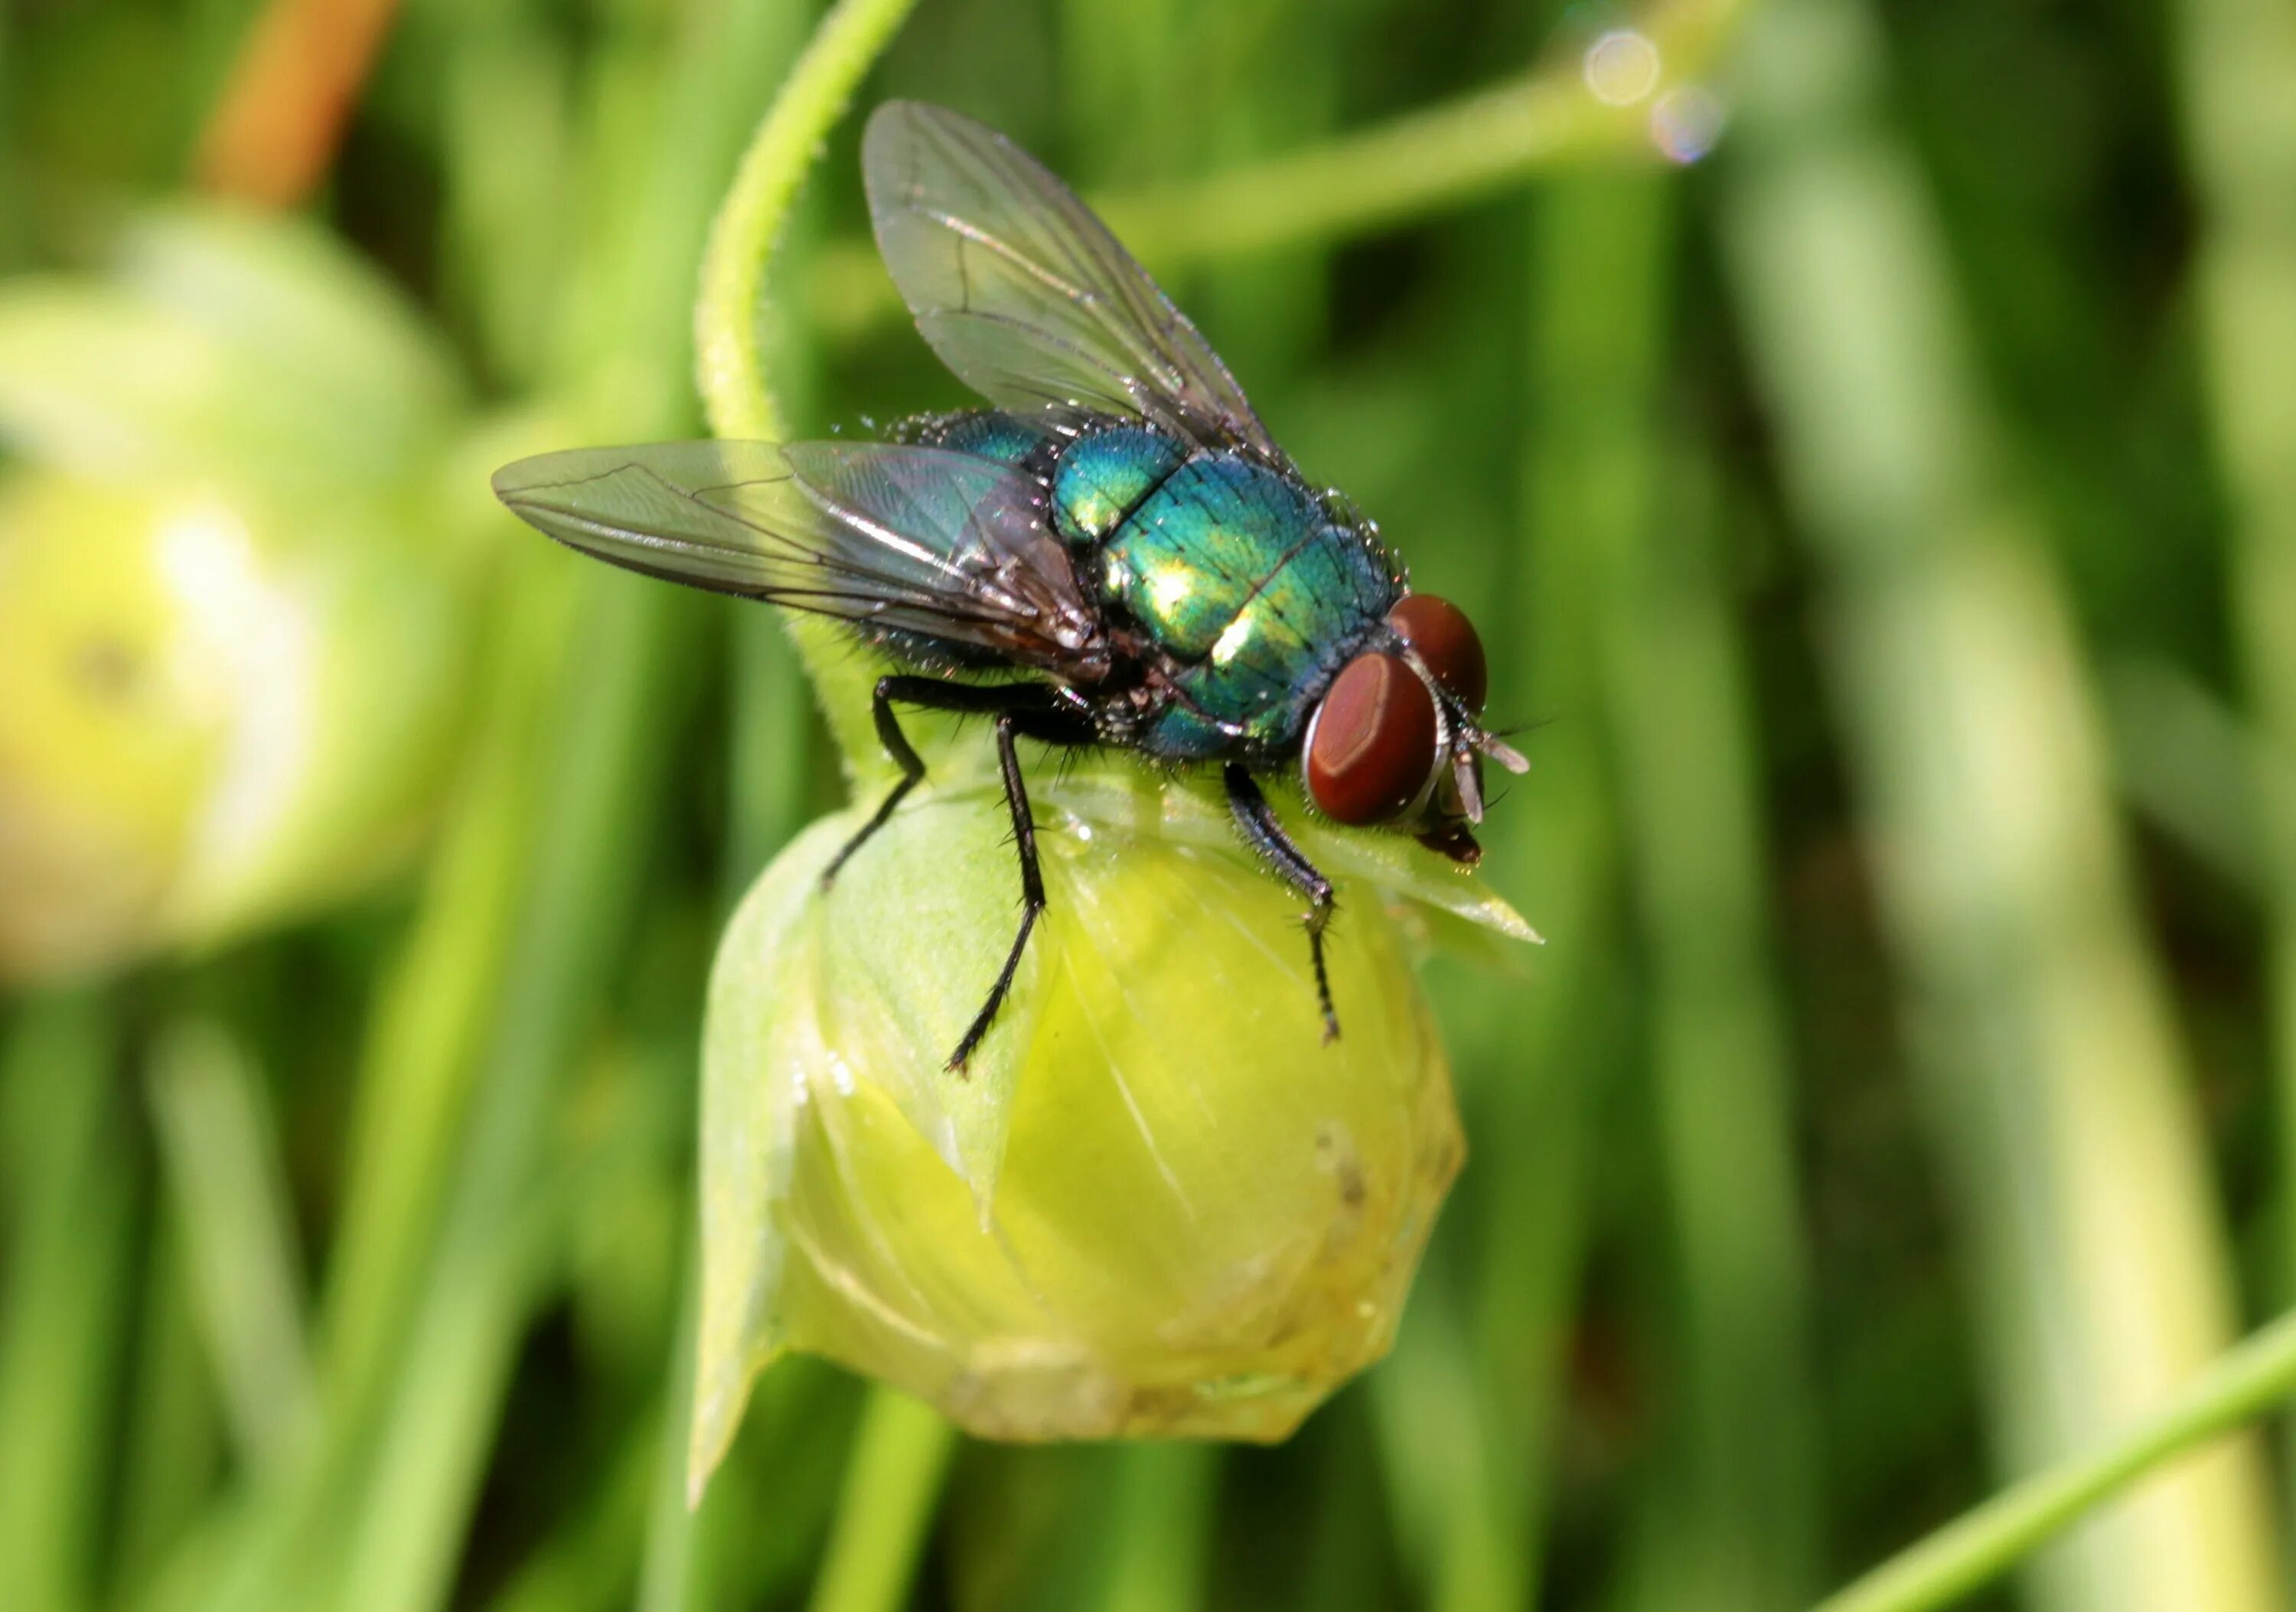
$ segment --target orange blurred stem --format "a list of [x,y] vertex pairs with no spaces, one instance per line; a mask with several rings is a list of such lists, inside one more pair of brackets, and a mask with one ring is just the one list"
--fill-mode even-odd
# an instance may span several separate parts
[[203,190],[275,207],[295,206],[310,193],[331,165],[343,129],[398,6],[398,0],[271,0],[250,30],[206,128],[193,160],[193,180]]

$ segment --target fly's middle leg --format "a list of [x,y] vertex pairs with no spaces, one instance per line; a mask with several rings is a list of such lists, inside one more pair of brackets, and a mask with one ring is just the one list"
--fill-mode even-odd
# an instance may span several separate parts
[[1006,999],[1033,928],[1047,903],[1037,852],[1034,823],[1014,746],[1018,719],[1009,711],[996,719],[996,739],[1001,770],[1020,867],[1022,890],[1022,910],[1019,927],[998,975],[984,1003],[964,1034],[946,1067],[960,1075]]
[[1069,746],[1089,744],[1095,737],[1090,724],[1065,712],[1025,709],[1000,713],[996,723],[998,756],[1021,879],[1022,911],[1021,921],[1004,963],[980,1009],[964,1032],[946,1067],[962,1076],[971,1057],[994,1023],[1008,995],[1035,925],[1048,903],[1040,868],[1035,825],[1014,744],[1015,737],[1029,737],[1049,744]]

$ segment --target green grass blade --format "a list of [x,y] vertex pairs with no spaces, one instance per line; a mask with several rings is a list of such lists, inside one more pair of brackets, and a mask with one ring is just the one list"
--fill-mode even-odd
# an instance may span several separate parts
[[1660,406],[1669,325],[1675,185],[1669,177],[1613,175],[1557,185],[1542,239],[1553,268],[1549,318],[1571,322],[1551,408],[1562,440],[1553,444],[1599,492],[1568,531],[1549,531],[1549,543],[1585,547],[1578,572],[1592,612],[1631,884],[1650,956],[1650,1057],[1658,1142],[1682,1293],[1680,1470],[1659,1528],[1652,1603],[1756,1612],[1800,1600],[1816,1582],[1816,1423],[1808,1407],[1808,1262],[1800,1221],[1784,1034],[1764,912],[1762,851],[1742,659],[1710,552],[1715,512],[1681,455],[1667,450]]
[[[580,1030],[598,1009],[644,860],[680,679],[673,670],[694,605],[644,585],[603,575],[585,580],[592,615],[576,638],[584,648],[550,720],[555,731],[525,904],[500,990],[498,1016],[432,1263],[408,1335],[406,1361],[360,1501],[351,1503],[357,1526],[340,1575],[349,1607],[388,1612],[436,1604],[450,1584],[453,1551],[466,1525],[489,1432],[534,1291],[523,1274],[543,1250],[504,1248],[503,1226],[543,1213],[530,1202],[541,1132]],[[712,200],[732,162],[750,74],[771,68],[752,47],[766,10],[696,12],[660,64],[627,60],[657,74],[662,119],[637,164],[599,152],[630,204],[604,255],[615,271],[589,282],[598,300],[584,360],[619,381],[596,429],[627,437],[674,433],[683,424],[684,294]]]
[[2145,661],[2110,668],[2107,687],[2117,775],[2131,805],[2231,887],[2270,899],[2273,879],[2259,818],[2259,797],[2272,789],[2288,789],[2296,799],[2296,767],[2284,748],[2267,744],[2238,711],[2190,673],[2166,662]]
[[[657,1458],[651,1430],[643,1424],[623,1450],[603,1466],[597,1493],[586,1498],[573,1519],[554,1532],[489,1604],[489,1612],[606,1612],[630,1605],[631,1567],[645,1517],[648,1493]],[[652,1611],[642,1591],[639,1605]]]
[[543,716],[560,677],[573,600],[572,575],[529,563],[513,564],[515,604],[504,614],[478,703],[469,760],[408,936],[381,984],[357,1084],[345,1201],[330,1258],[320,1320],[321,1371],[332,1434],[346,1434],[359,1421],[392,1357],[423,1262],[436,1235],[439,1206],[467,1107],[491,1005],[501,988],[529,863],[521,852],[538,812]]
[[682,1612],[707,1603],[702,1587],[696,1582],[700,1565],[696,1559],[703,1506],[689,1501],[685,1478],[685,1453],[694,1379],[700,1290],[699,1230],[689,1227],[684,1255],[677,1317],[667,1369],[661,1425],[656,1431],[637,1601],[638,1612]]
[[12,1612],[78,1612],[95,1604],[102,1493],[115,1417],[113,1370],[127,1316],[134,1191],[112,1065],[114,1036],[102,1002],[85,996],[29,1000],[18,1011],[0,1061],[0,1122],[12,1232],[0,1300],[0,1574]]
[[1107,1590],[1099,1612],[1190,1612],[1206,1603],[1208,1555],[1219,1484],[1219,1447],[1203,1443],[1127,1444],[1119,1452],[1106,1552]]
[[221,1414],[193,1302],[181,1230],[164,1209],[156,1218],[147,1247],[141,1299],[143,1311],[120,1487],[117,1548],[119,1588],[127,1594],[142,1592],[215,1495],[225,1454]]
[[838,1510],[809,1604],[810,1612],[895,1612],[905,1604],[955,1443],[955,1431],[936,1411],[889,1389],[873,1389],[855,1440]]
[[296,1238],[268,1099],[245,1044],[217,1023],[192,1020],[169,1028],[152,1054],[148,1084],[163,1171],[183,1238],[207,1345],[234,1443],[248,1465],[258,1468],[284,1458],[306,1437],[316,1406]]
[[[2099,722],[2056,580],[1998,469],[2004,452],[1978,389],[1936,226],[1904,152],[1877,122],[1878,45],[1869,12],[1852,0],[1778,0],[1750,30],[1727,209],[1727,243],[1754,362],[1777,416],[1786,478],[1827,580],[1831,667],[1878,859],[1885,922],[1907,973],[1914,1056],[1978,1292],[1993,1429],[2008,1471],[2032,1470],[2152,1407],[2224,1345],[2231,1312],[2223,1238],[2160,976],[2137,927],[2095,736]],[[2258,1608],[2279,1603],[2278,1567],[2254,1450],[2228,1447],[2048,1556],[2031,1583],[2052,1608]]]
[[1329,1442],[1316,1491],[1311,1554],[1299,1586],[1300,1603],[1328,1612],[1370,1612],[1387,1605],[1388,1543],[1381,1513],[1380,1464],[1372,1439],[1368,1414],[1370,1394],[1361,1388],[1351,1390],[1324,1414],[1327,1425],[1319,1430]]
[[[2201,203],[2202,232],[2195,267],[2205,394],[2230,518],[2230,600],[2237,645],[2259,730],[2255,780],[2268,942],[2267,986],[2278,1090],[2279,1171],[2284,1199],[2296,1178],[2296,773],[2289,761],[2296,753],[2296,21],[2284,7],[2251,0],[2183,0],[2169,8],[2178,49],[2187,171]],[[2283,1233],[2283,1260],[2271,1290],[2277,1298],[2296,1294],[2296,1261]]]
[[[473,1493],[550,1230],[533,1226],[537,1168],[549,1106],[604,991],[636,885],[668,738],[665,718],[676,600],[603,574],[587,580],[591,606],[579,638],[585,651],[562,698],[547,797],[556,804],[537,833],[531,892],[521,917],[496,1030],[442,1221],[440,1246],[408,1330],[403,1365],[340,1570],[344,1606],[357,1612],[404,1612],[440,1603]],[[521,1246],[521,1224],[539,1246]]]
[[[1496,1612],[1527,1604],[1536,1542],[1524,1535],[1522,1519],[1534,1487],[1528,1466],[1546,1453],[1546,1422],[1519,1413],[1497,1429],[1479,1391],[1488,1368],[1473,1353],[1455,1298],[1423,1279],[1405,1317],[1393,1357],[1372,1380],[1372,1401],[1402,1559],[1421,1583],[1425,1604],[1438,1612]],[[1536,1441],[1524,1454],[1509,1449],[1509,1440],[1527,1435]]]

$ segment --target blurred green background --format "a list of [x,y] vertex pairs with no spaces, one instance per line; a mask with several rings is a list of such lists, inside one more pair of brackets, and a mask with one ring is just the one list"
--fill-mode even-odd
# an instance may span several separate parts
[[[925,1416],[802,1359],[775,1367],[702,1508],[682,1504],[698,1014],[727,903],[839,785],[794,661],[770,617],[580,565],[491,509],[486,473],[531,448],[697,433],[690,317],[708,218],[817,13],[769,0],[17,0],[0,36],[0,953],[16,976],[0,1014],[0,1608],[577,1611],[583,1608],[1783,1608],[1804,1605],[2017,1476],[2105,1443],[2296,1291],[2296,13],[2282,0],[1691,0],[1644,11],[1407,0],[922,0],[861,93],[939,100],[1012,132],[1090,194],[1205,330],[1307,473],[1345,484],[1432,588],[1475,614],[1533,768],[1494,808],[1487,874],[1548,939],[1522,978],[1431,962],[1472,1147],[1392,1355],[1280,1448],[954,1446]],[[2178,1612],[2291,1605],[2284,1457],[2264,1435],[2219,1446],[2099,1512],[1974,1604]],[[962,401],[895,308],[866,244],[850,118],[833,133],[773,267],[763,317],[782,407],[812,436]],[[161,624],[190,565],[218,613],[183,641]]]

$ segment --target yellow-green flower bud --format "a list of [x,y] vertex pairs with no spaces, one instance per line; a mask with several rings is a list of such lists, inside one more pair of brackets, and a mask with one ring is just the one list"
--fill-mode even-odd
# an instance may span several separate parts
[[437,793],[454,728],[472,569],[455,550],[438,491],[457,391],[437,348],[389,290],[325,236],[299,225],[229,213],[158,218],[127,233],[111,275],[30,276],[0,284],[0,437],[19,458],[0,478],[0,979],[84,974],[172,946],[210,942],[338,896],[404,851]]
[[150,549],[163,516],[149,499],[25,473],[0,481],[0,976],[71,970],[106,957],[150,923],[189,837],[193,804],[217,751],[217,728],[195,667],[184,664],[176,611]]
[[1215,793],[1110,765],[1032,787],[1049,903],[1008,1005],[963,1078],[942,1066],[1000,964],[1017,920],[1018,878],[1002,792],[980,778],[919,790],[823,892],[820,872],[866,814],[856,810],[813,825],[758,880],[725,936],[712,983],[705,1052],[703,1135],[704,1295],[693,1452],[697,1483],[729,1439],[753,1374],[785,1347],[824,1354],[928,1399],[972,1433],[1011,1440],[1181,1435],[1273,1441],[1388,1345],[1423,1244],[1464,1153],[1446,1059],[1405,951],[1414,932],[1457,918],[1530,939],[1505,903],[1404,842],[1320,830],[1294,805],[1292,828],[1341,886],[1329,966],[1343,1034],[1324,1043],[1297,899],[1250,862]]
[[455,603],[434,580],[397,574],[389,534],[359,509],[319,511],[291,523],[196,483],[112,488],[27,470],[0,480],[0,976],[40,977],[86,972],[164,946],[209,942],[342,892],[405,848],[440,778],[461,635]]

